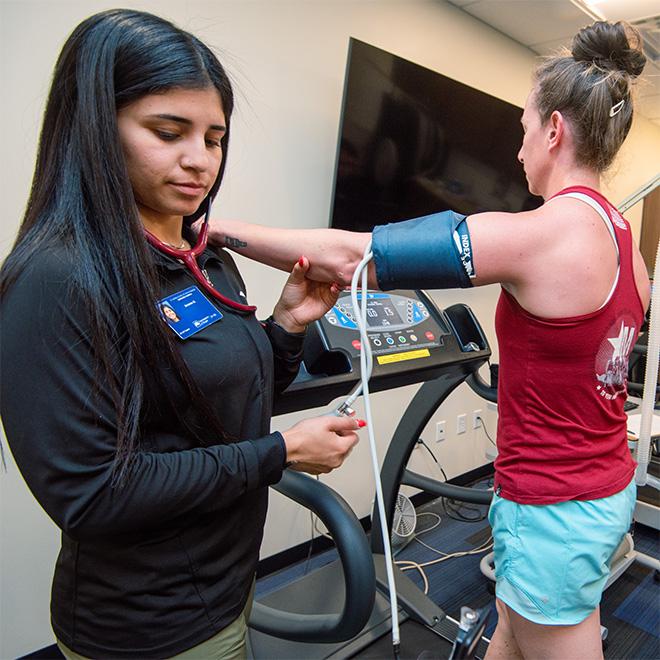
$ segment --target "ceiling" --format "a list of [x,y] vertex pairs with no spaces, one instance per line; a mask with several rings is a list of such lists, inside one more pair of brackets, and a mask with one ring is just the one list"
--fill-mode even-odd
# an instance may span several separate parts
[[660,128],[660,2],[656,0],[447,0],[450,3],[541,55],[549,54],[562,46],[569,46],[573,36],[580,28],[594,20],[626,20],[639,28],[644,40],[644,49],[647,56],[647,64],[637,86],[637,110]]

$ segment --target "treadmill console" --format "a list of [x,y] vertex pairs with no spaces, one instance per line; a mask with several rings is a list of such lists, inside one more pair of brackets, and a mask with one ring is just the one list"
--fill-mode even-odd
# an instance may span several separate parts
[[[458,303],[441,311],[424,291],[398,290],[390,292],[368,291],[367,296],[367,334],[373,356],[373,370],[369,389],[374,392],[439,378],[450,373],[468,373],[487,361],[490,356],[490,348],[479,323],[468,306]],[[359,380],[361,340],[350,295],[347,291],[341,295],[333,308],[322,318],[309,325],[305,338],[303,360],[296,380],[274,400],[274,414],[280,414],[325,405],[337,397],[349,393]]]
[[[451,334],[442,317],[436,315],[432,316],[426,303],[414,292],[406,292],[406,295],[380,292],[367,292],[367,331],[373,355],[379,365],[389,362],[378,358],[387,355],[405,354],[416,350],[442,346],[446,335]],[[319,321],[328,350],[342,350],[352,358],[359,358],[361,343],[350,294],[341,295],[334,307]]]

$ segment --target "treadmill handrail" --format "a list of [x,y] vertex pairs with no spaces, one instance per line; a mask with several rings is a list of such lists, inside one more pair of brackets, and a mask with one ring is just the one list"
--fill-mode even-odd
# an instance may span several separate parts
[[326,484],[294,471],[285,470],[281,481],[272,488],[316,514],[329,531],[336,544],[344,574],[345,596],[344,606],[340,613],[324,614],[300,614],[272,608],[255,600],[249,622],[251,628],[272,636],[299,642],[329,643],[345,641],[357,635],[367,622],[373,609],[376,590],[375,568],[366,536],[354,512],[340,495]]
[[412,486],[434,495],[476,504],[490,505],[492,499],[493,491],[460,486],[440,481],[430,477],[416,473],[408,469],[405,469],[401,481],[402,485]]
[[497,403],[497,388],[490,386],[481,376],[477,371],[475,371],[466,378],[466,382],[476,394],[490,402]]

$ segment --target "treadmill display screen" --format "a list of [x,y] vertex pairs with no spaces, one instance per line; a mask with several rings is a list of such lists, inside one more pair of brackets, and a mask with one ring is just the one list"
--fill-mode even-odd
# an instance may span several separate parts
[[[438,347],[443,345],[443,336],[450,333],[441,317],[433,318],[423,301],[412,291],[397,293],[370,291],[367,295],[367,328],[369,340],[374,355],[409,352],[417,349]],[[332,350],[342,349],[353,357],[359,356],[360,338],[350,294],[344,293],[321,321],[328,347]]]
[[382,300],[372,300],[367,309],[367,324],[371,327],[378,326],[385,327],[402,323],[402,319],[394,307],[391,299],[384,299]]

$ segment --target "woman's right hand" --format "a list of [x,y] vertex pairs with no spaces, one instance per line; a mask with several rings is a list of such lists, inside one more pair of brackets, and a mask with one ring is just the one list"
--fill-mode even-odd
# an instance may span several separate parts
[[285,442],[287,453],[286,459],[292,469],[315,475],[329,472],[342,465],[359,439],[356,430],[365,426],[365,422],[351,417],[327,416],[305,419],[282,433]]

